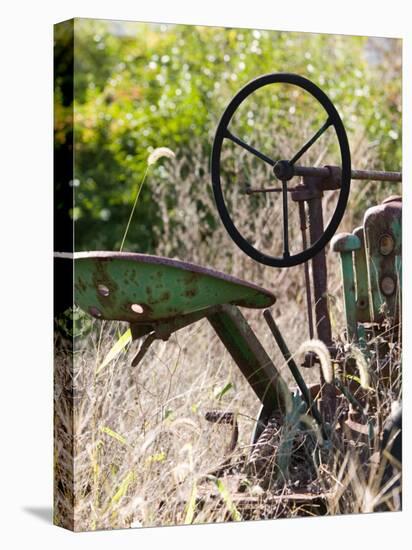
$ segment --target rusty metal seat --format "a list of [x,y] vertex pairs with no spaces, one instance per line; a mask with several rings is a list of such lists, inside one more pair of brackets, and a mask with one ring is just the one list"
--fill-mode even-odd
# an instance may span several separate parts
[[83,252],[74,254],[75,266],[75,299],[79,306],[96,318],[146,324],[188,315],[220,304],[231,304],[249,308],[263,308],[271,306],[275,301],[275,296],[270,292],[260,287],[214,270],[178,260],[143,254],[123,252]]

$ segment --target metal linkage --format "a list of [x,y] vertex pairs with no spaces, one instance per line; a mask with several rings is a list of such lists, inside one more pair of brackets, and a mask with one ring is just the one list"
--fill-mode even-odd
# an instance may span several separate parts
[[[304,264],[304,269],[305,283],[307,303],[308,325],[309,329],[309,338],[312,339],[314,338],[313,311],[312,310],[312,295],[310,283],[309,265],[307,261]],[[307,248],[307,238],[306,233],[307,227],[304,201],[300,201],[299,203],[300,230],[301,228],[303,250]]]
[[305,382],[298,368],[276,323],[271,314],[270,310],[265,310],[263,314],[269,328],[272,333],[289,368],[302,394],[303,399],[306,403],[308,410],[312,415],[322,430],[324,437],[326,434],[320,413],[315,403],[312,398],[310,391]]
[[[351,170],[351,180],[358,180],[380,181],[395,182],[402,182],[402,173],[399,172],[368,170]],[[294,166],[294,176],[306,176],[322,178],[323,179],[332,177],[337,180],[340,179],[340,167],[333,166],[317,167],[312,167]]]
[[[341,178],[341,168],[337,166],[311,167],[300,166],[292,166],[293,176],[305,178],[317,178],[317,187],[322,190],[334,190],[340,188]],[[402,182],[402,172],[367,170],[351,170],[351,180],[377,181],[395,183]],[[284,189],[283,187],[254,188],[250,186],[245,186],[244,192],[249,195],[257,193],[282,193]],[[295,192],[301,189],[302,185],[287,188],[287,192]],[[282,176],[281,171],[278,175]]]

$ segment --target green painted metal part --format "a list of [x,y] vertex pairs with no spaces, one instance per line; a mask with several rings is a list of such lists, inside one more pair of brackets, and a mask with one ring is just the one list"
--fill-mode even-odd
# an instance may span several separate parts
[[391,197],[381,204],[368,209],[365,214],[363,226],[356,228],[352,234],[347,233],[336,235],[332,241],[332,248],[341,255],[346,320],[348,339],[357,341],[361,347],[365,347],[365,323],[374,323],[379,326],[386,319],[391,318],[394,324],[399,323],[400,311],[401,277],[402,261],[401,257],[402,241],[402,202],[400,197]]
[[140,254],[111,252],[86,252],[74,254],[75,266],[75,301],[83,310],[100,319],[126,321],[130,323],[148,324],[189,314],[220,304],[233,304],[249,308],[267,308],[275,302],[275,296],[267,290],[211,269],[204,268],[197,265],[161,257]]
[[344,233],[335,236],[331,242],[333,250],[340,253],[341,259],[342,276],[344,292],[344,298],[347,333],[347,337],[348,341],[358,341],[357,323],[356,292],[353,259],[353,252],[358,251],[361,247],[361,241],[356,235],[349,233]]
[[354,252],[354,259],[356,279],[356,320],[360,323],[370,322],[369,299],[368,274],[363,225],[353,230],[353,234],[358,237],[361,243],[361,247]]
[[171,333],[206,317],[229,352],[259,399],[269,411],[286,411],[289,391],[285,382],[237,306],[252,308],[266,308],[275,302],[274,295],[262,288],[216,271],[176,260],[140,254],[105,252],[90,252],[72,255],[57,255],[75,261],[75,301],[83,310],[100,319],[125,321],[130,323],[133,339],[148,335],[135,359],[139,362],[155,338],[168,339]]
[[399,198],[390,200],[370,209],[365,213],[364,222],[365,243],[368,268],[370,315],[372,322],[380,323],[390,316],[396,323],[399,318],[400,310],[401,275],[402,235],[402,203]]
[[256,394],[265,407],[269,407],[271,411],[279,410],[283,412],[287,411],[290,394],[286,383],[283,379],[244,317],[237,307],[230,305],[222,305],[217,312],[207,317],[209,321]]

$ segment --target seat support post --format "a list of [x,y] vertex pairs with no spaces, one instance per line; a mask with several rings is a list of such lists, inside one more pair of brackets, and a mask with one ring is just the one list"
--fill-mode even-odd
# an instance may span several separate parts
[[264,406],[269,408],[273,411],[278,410],[285,413],[287,400],[290,393],[286,384],[262,345],[242,314],[236,306],[225,304],[219,311],[208,316],[209,321],[219,337]]

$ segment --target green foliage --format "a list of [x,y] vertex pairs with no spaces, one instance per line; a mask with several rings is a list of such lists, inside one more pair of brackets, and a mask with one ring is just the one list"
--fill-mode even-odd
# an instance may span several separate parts
[[218,400],[221,400],[225,394],[229,391],[234,387],[232,383],[230,382],[229,382],[225,384],[223,388],[217,388],[214,393],[214,397]]
[[106,434],[108,435],[120,443],[124,445],[128,444],[127,443],[127,440],[121,435],[117,433],[117,432],[106,426],[101,426],[100,429],[101,432]]
[[282,435],[277,452],[276,463],[278,470],[278,479],[283,483],[289,478],[291,461],[293,454],[294,443],[296,436],[304,431],[308,433],[313,433],[316,437],[318,444],[324,443],[319,429],[312,418],[304,413],[306,406],[299,395],[294,395],[292,399],[292,407],[283,419],[282,430]]
[[242,521],[242,516],[236,506],[228,489],[225,484],[220,478],[211,475],[207,476],[210,480],[214,482],[221,497],[231,517],[232,521]]
[[[155,251],[162,234],[163,220],[154,196],[155,188],[168,186],[167,207],[172,219],[179,206],[179,181],[189,174],[200,179],[207,174],[212,140],[218,120],[229,100],[240,87],[260,74],[272,72],[294,72],[308,77],[321,86],[334,102],[343,117],[353,151],[361,140],[367,140],[376,151],[376,168],[399,169],[401,160],[400,117],[401,94],[399,41],[389,40],[378,42],[363,37],[239,29],[75,20],[75,193],[76,249],[118,249],[136,192],[146,168],[148,155],[157,147],[170,147],[176,154],[180,172],[172,180],[163,160],[154,167],[150,181],[143,187],[128,238],[128,248],[140,252]],[[287,135],[295,131],[281,97],[270,102],[274,118]],[[205,236],[211,235],[216,223],[216,213],[207,208],[202,200],[197,198],[195,204],[205,226]],[[251,123],[258,132],[259,123],[257,111]],[[200,152],[201,160],[194,163],[195,151]]]
[[99,374],[114,358],[118,356],[119,353],[125,349],[128,344],[132,341],[132,337],[131,330],[127,329],[117,340],[106,355],[98,369],[97,368],[96,374]]
[[88,314],[83,311],[77,306],[73,306],[62,312],[56,320],[57,325],[64,336],[75,339],[83,337],[90,333],[93,322]]

